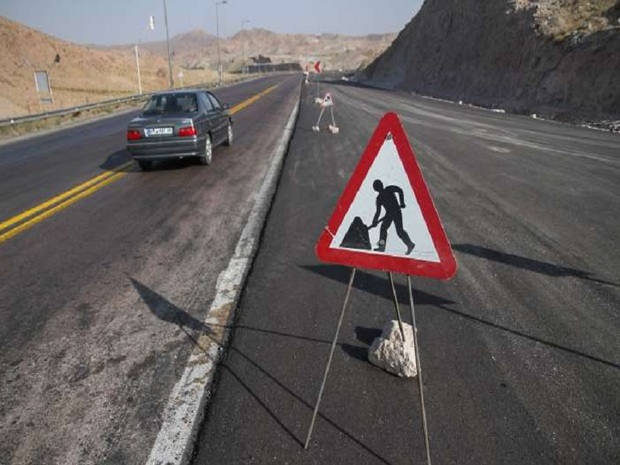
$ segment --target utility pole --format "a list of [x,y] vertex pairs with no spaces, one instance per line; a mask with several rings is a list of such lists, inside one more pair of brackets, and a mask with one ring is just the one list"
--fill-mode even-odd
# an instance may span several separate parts
[[244,48],[245,44],[244,25],[250,22],[250,20],[243,20],[242,23],[242,55],[241,66],[242,66],[241,70],[242,74],[245,74],[245,52]]
[[165,27],[166,31],[167,53],[168,53],[169,75],[169,80],[170,88],[173,88],[174,86],[172,71],[172,67],[170,50],[169,37],[168,24],[167,13],[166,0],[163,0],[164,8]]
[[218,68],[218,86],[221,86],[222,80],[222,69],[220,52],[219,35],[219,17],[218,8],[220,4],[227,4],[227,0],[221,0],[216,2],[215,6],[216,8],[216,28],[217,46]]

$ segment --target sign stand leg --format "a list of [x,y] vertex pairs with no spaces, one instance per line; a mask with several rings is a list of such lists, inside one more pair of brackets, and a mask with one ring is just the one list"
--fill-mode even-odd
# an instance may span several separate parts
[[423,387],[422,373],[417,336],[417,328],[416,324],[414,304],[411,281],[411,277],[407,274],[407,280],[409,300],[413,330],[413,338],[414,342],[418,375],[420,398],[425,445],[427,465],[431,465],[430,447],[427,423]]
[[391,286],[395,307],[398,321],[403,343],[406,341],[404,330],[403,328],[401,315],[397,295],[392,272],[388,272],[388,275]]
[[320,98],[320,83],[319,78],[320,72],[315,72],[316,91],[316,97],[319,98]]
[[322,119],[323,114],[325,110],[325,107],[323,106],[322,105],[321,110],[319,117],[317,121],[316,126],[319,127],[321,119]]
[[325,370],[314,410],[311,422],[308,430],[307,437],[305,442],[304,449],[308,449],[312,434],[316,418],[329,371],[336,345],[339,333],[343,320],[350,294],[356,271],[353,267],[350,278],[345,298],[337,326],[336,332],[333,339],[327,364],[326,365]]

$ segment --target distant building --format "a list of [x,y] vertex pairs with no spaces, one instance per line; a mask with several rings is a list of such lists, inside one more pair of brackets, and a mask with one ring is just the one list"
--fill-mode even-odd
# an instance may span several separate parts
[[272,62],[271,58],[262,55],[258,55],[258,57],[250,57],[250,58],[254,64],[271,64]]

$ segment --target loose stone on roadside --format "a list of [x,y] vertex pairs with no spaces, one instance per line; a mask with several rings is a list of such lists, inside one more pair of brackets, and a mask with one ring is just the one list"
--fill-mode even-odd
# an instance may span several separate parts
[[410,378],[417,376],[417,370],[414,341],[413,340],[413,330],[411,325],[403,322],[403,328],[406,340],[403,342],[398,322],[395,319],[386,324],[382,332],[381,336],[375,339],[369,350],[368,357],[369,362],[374,365],[398,376]]

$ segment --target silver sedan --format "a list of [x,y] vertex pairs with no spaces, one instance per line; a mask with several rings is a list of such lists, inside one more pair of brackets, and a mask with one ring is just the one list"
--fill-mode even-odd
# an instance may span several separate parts
[[233,141],[232,119],[229,113],[229,106],[221,104],[211,92],[204,90],[164,91],[153,95],[142,110],[140,115],[130,121],[127,131],[127,150],[144,171],[151,170],[153,161],[191,157],[197,158],[201,164],[207,165],[211,164],[214,147],[222,144],[231,145]]

